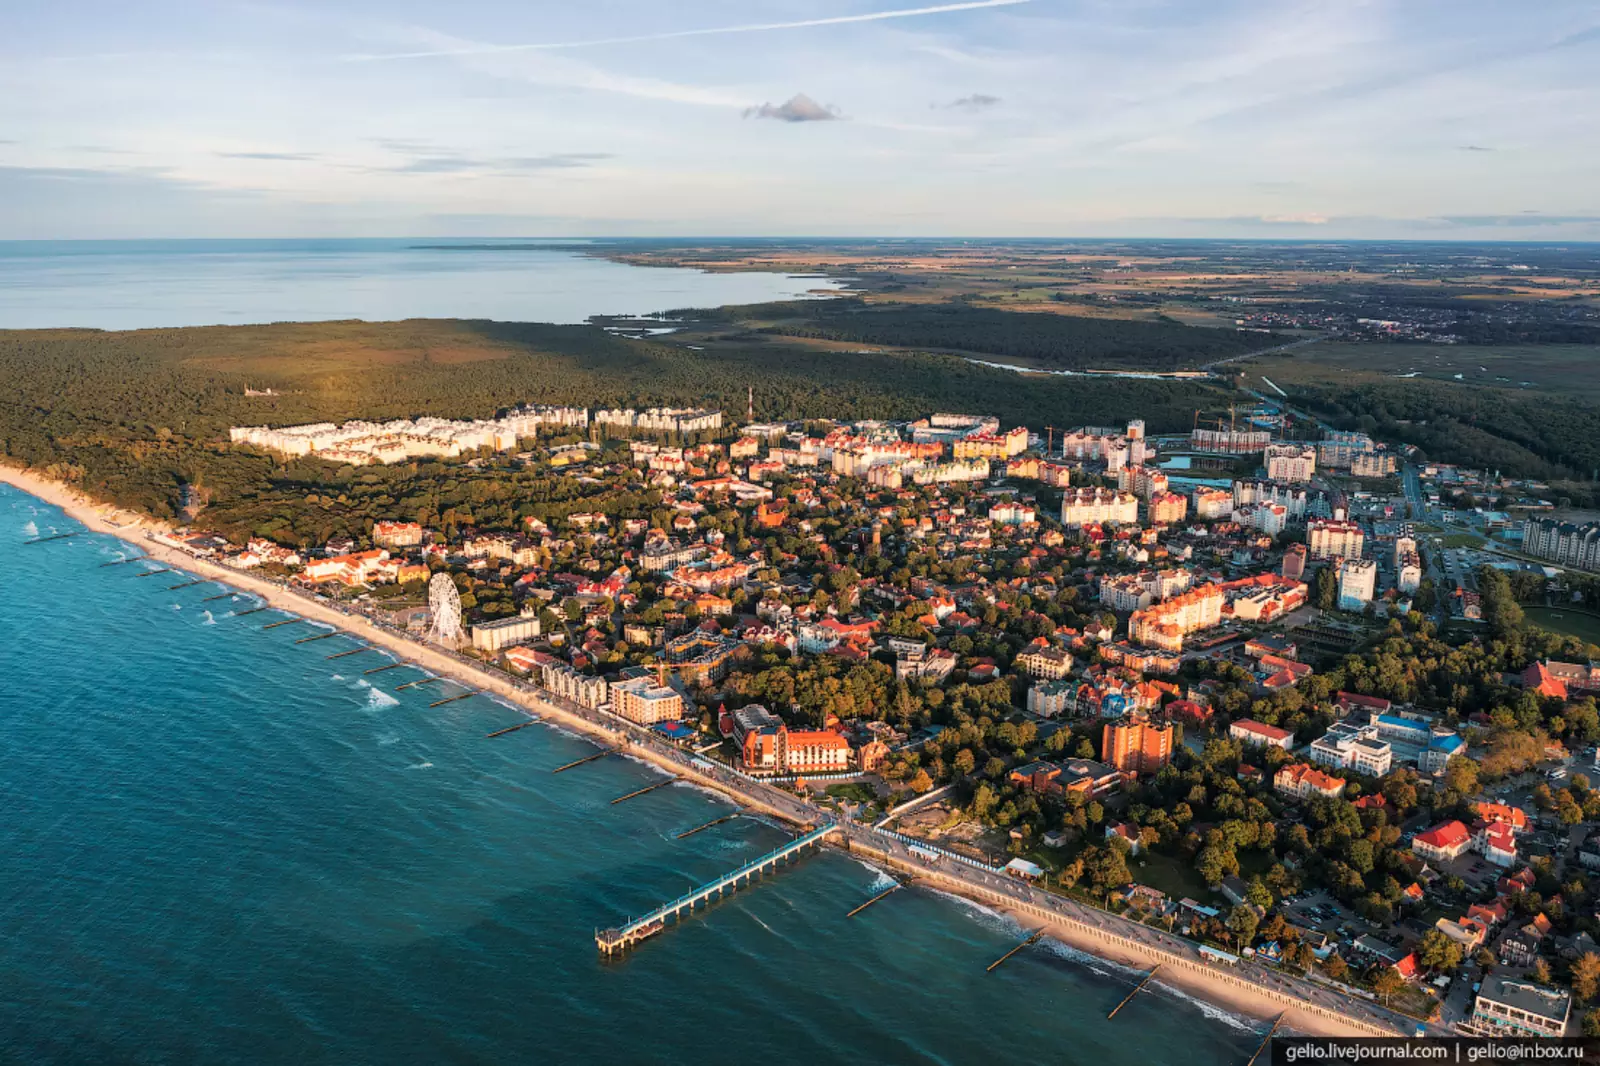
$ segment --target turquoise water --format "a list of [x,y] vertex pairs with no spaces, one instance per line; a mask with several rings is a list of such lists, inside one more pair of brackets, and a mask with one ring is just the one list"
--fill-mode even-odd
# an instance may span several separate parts
[[[793,298],[839,285],[824,279],[773,273],[711,274],[689,269],[636,267],[582,256],[583,242],[569,242],[573,250],[418,247],[452,243],[425,239],[344,240],[0,241],[0,329],[67,327],[113,329],[356,319],[465,318],[531,322],[578,323],[598,314],[636,314]],[[457,244],[514,244],[526,242],[462,241]]]
[[1022,935],[1008,919],[920,887],[896,893],[850,921],[844,913],[886,884],[881,873],[833,850],[810,857],[669,929],[617,963],[598,958],[592,930],[646,909],[777,845],[787,834],[745,817],[678,841],[674,834],[732,810],[722,797],[673,785],[614,807],[609,800],[659,778],[653,768],[609,758],[554,776],[549,770],[595,749],[585,741],[541,724],[491,741],[484,734],[521,720],[518,712],[480,697],[429,710],[438,686],[393,693],[412,668],[361,676],[385,661],[377,652],[327,660],[357,643],[343,636],[296,646],[311,626],[261,627],[281,613],[231,617],[248,599],[201,601],[226,590],[211,584],[170,591],[181,575],[135,576],[149,564],[100,567],[128,550],[115,539],[92,535],[26,546],[28,536],[79,527],[49,505],[0,484],[0,885],[0,1063],[462,1063],[987,1063],[997,1058],[1108,1065],[1242,1063],[1258,1039],[1249,1027],[1158,989],[1104,1020],[1133,983],[1128,972],[1056,947],[1031,947],[991,975],[984,970]]

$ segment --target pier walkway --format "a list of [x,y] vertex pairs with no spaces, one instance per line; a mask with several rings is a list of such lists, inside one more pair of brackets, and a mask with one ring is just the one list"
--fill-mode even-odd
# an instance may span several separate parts
[[619,927],[595,932],[597,945],[604,955],[620,954],[633,945],[661,931],[668,917],[674,918],[723,893],[735,890],[744,882],[813,846],[820,846],[827,836],[840,830],[838,826],[829,824],[812,830],[757,859],[668,903],[657,908],[641,918],[634,919]]

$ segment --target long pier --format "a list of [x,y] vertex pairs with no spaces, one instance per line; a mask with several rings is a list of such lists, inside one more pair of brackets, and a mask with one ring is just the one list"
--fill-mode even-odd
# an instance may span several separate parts
[[739,811],[719,817],[693,828],[677,834],[675,839],[683,839],[718,825],[734,819],[740,816]]
[[486,735],[486,738],[493,738],[501,736],[541,723],[543,719],[537,718],[532,719],[501,729]]
[[479,694],[479,691],[474,690],[435,701],[429,704],[429,708],[434,708],[469,698]]
[[101,567],[119,566],[152,558],[149,554],[140,554],[142,555],[133,556],[101,563]]
[[272,629],[287,625],[304,621],[305,619],[295,618],[288,619],[267,624],[262,627],[264,629]]
[[635,944],[662,931],[668,918],[678,919],[684,912],[691,912],[698,906],[737,888],[812,846],[819,846],[829,834],[839,831],[838,827],[830,824],[812,830],[765,855],[660,907],[641,917],[614,928],[596,931],[595,937],[597,946],[603,955],[609,956],[623,953]]
[[986,972],[992,972],[1019,952],[1035,943],[1043,937],[1043,931],[1038,931],[1029,936],[987,967]]
[[1109,1021],[1140,992],[1146,987],[1149,982],[1153,979],[1160,968],[1159,963],[1151,970],[1121,1002],[1108,1013],[1107,1018]]
[[664,780],[656,782],[616,798],[609,802],[612,806],[674,783],[680,778],[675,775]]
[[360,647],[346,651],[333,654],[325,657],[330,660],[342,658],[347,656],[352,655],[365,651],[374,650],[372,646],[365,645]]
[[559,773],[618,752],[620,748],[608,748],[563,765],[554,769],[551,773]]
[[893,886],[879,893],[847,913],[846,918],[851,918],[880,900],[904,887],[902,882],[897,881]]
[[309,637],[299,638],[294,641],[295,645],[328,639],[338,636],[343,635],[340,631],[332,631],[325,633],[317,634]]
[[43,536],[30,539],[23,542],[25,544],[36,544],[74,537],[81,535],[86,531],[81,530],[70,532]]

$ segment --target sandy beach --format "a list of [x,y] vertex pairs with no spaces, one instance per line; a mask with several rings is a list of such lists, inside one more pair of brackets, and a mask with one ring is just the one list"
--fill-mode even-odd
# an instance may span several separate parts
[[[624,731],[609,729],[522,688],[500,672],[470,665],[445,653],[379,627],[363,616],[348,614],[249,573],[231,569],[147,539],[147,532],[171,532],[168,525],[98,502],[69,487],[24,470],[0,465],[0,480],[56,506],[93,531],[114,536],[166,564],[230,586],[261,599],[271,607],[343,630],[430,672],[491,693],[524,710],[609,746],[626,745],[629,753],[696,784],[716,790],[738,804],[792,823],[802,820],[799,806],[785,810],[752,794],[765,786],[718,780],[678,760],[631,741]],[[1298,1005],[1292,990],[1276,993],[1213,967],[1185,965],[1160,950],[1149,950],[1111,931],[1073,923],[970,882],[851,839],[851,851],[914,875],[927,884],[1004,912],[1029,929],[1043,929],[1049,937],[1086,954],[1143,972],[1161,963],[1159,982],[1200,1000],[1249,1017],[1271,1020],[1283,1015],[1282,1025],[1307,1035],[1395,1035],[1321,1005]],[[1108,924],[1121,921],[1106,914]]]

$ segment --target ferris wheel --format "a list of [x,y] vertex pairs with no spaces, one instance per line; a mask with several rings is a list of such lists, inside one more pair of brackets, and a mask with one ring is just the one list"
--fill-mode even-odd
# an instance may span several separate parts
[[429,640],[453,648],[459,644],[461,636],[461,603],[457,588],[452,578],[446,572],[433,575],[429,585],[430,622],[427,636]]

